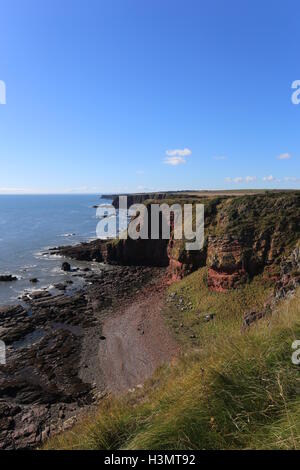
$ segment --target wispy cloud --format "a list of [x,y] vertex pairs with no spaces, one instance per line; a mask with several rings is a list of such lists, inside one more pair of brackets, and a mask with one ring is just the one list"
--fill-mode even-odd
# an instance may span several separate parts
[[274,182],[279,183],[280,181],[281,180],[277,178],[272,175],[269,175],[262,178],[262,180],[266,182]]
[[164,160],[164,163],[168,165],[175,166],[186,163],[186,158],[192,154],[191,150],[187,148],[182,149],[166,150],[166,156]]
[[291,155],[288,153],[284,153],[282,154],[281,154],[278,156],[277,157],[278,160],[286,160],[291,159]]
[[283,179],[287,182],[298,183],[300,183],[300,178],[296,177],[286,177]]
[[138,191],[142,192],[146,192],[155,191],[155,188],[153,187],[149,187],[141,185],[138,185],[137,188]]
[[225,180],[228,183],[234,183],[236,184],[244,182],[245,183],[249,183],[253,182],[257,180],[257,177],[255,176],[249,176],[243,177],[239,176],[237,177],[232,178],[230,177],[226,177]]
[[166,151],[166,155],[170,157],[186,157],[191,155],[192,153],[192,151],[190,149],[186,148],[182,149],[178,149],[168,150]]
[[18,192],[22,193],[27,191],[31,191],[30,190],[22,188],[14,188],[0,187],[0,193],[20,193]]
[[257,177],[255,176],[246,176],[245,178],[245,182],[249,183],[252,182],[256,181],[257,179]]
[[186,160],[182,157],[166,157],[164,161],[164,163],[169,165],[176,166],[181,164],[185,164],[186,162]]

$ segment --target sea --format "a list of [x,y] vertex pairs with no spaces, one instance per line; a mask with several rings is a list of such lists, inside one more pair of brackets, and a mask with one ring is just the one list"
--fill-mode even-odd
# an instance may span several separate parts
[[[47,250],[51,247],[76,244],[85,241],[89,241],[96,238],[96,228],[99,220],[96,216],[97,209],[93,206],[111,204],[111,200],[101,199],[99,195],[0,195],[0,274],[10,274],[17,276],[18,280],[10,282],[0,282],[0,306],[14,303],[25,292],[43,289],[54,289],[54,285],[63,281],[71,276],[73,283],[72,288],[76,289],[83,281],[80,277],[65,273],[61,270],[62,258],[58,256],[50,256]],[[75,262],[71,262],[77,268],[84,267],[84,262]],[[35,285],[29,281],[34,277],[40,281]]]

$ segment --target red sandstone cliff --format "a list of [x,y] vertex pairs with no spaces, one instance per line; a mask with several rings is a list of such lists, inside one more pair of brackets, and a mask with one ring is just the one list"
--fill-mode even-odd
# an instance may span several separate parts
[[[82,259],[87,259],[119,264],[157,266],[169,266],[170,277],[178,279],[203,266],[208,267],[207,278],[208,285],[212,290],[223,291],[237,287],[261,272],[275,281],[278,279],[281,260],[292,251],[300,238],[300,192],[286,192],[282,193],[235,197],[216,197],[197,200],[193,203],[205,203],[205,243],[202,251],[185,251],[185,240],[174,240],[171,220],[171,240],[130,240],[95,241],[88,244],[63,248],[60,252],[66,256]],[[149,218],[148,223],[150,232],[151,221]],[[175,199],[172,203],[179,202]]]

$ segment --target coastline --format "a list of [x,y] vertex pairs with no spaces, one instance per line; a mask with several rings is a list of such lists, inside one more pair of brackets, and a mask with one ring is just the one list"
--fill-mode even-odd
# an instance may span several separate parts
[[[44,195],[18,196],[9,195],[0,197],[1,214],[0,221],[1,234],[0,239],[0,275],[11,275],[17,277],[19,281],[12,283],[0,282],[0,305],[14,304],[25,290],[35,290],[49,287],[49,285],[64,282],[68,276],[60,270],[62,260],[55,256],[49,256],[50,247],[62,245],[76,245],[84,241],[89,242],[96,238],[96,230],[97,222],[95,204],[109,201],[101,200],[95,195]],[[85,268],[84,263],[77,262],[75,266]],[[32,283],[31,279],[35,279],[39,282]],[[72,280],[79,280],[79,277]]]
[[[0,307],[0,330],[7,347],[7,364],[0,367],[0,386],[1,390],[0,411],[0,449],[21,449],[38,447],[47,438],[71,427],[80,416],[96,404],[108,393],[118,393],[142,384],[164,360],[170,360],[177,352],[177,348],[166,328],[157,323],[159,313],[147,316],[142,335],[139,327],[145,318],[144,306],[153,295],[162,300],[165,287],[165,268],[113,266],[97,271],[89,270],[79,275],[84,277],[85,285],[71,295],[63,291],[53,296],[47,290],[36,292],[24,299],[24,305]],[[121,341],[132,343],[136,336],[131,365],[138,372],[134,378],[130,370],[122,367],[121,383],[110,379],[108,370],[114,368],[117,377],[126,346],[118,350],[115,345],[121,343],[115,328],[124,314],[126,319],[132,306],[138,306],[139,315],[134,315],[131,325],[123,334]],[[148,354],[151,350],[153,337],[165,345],[163,354]],[[140,354],[148,356],[147,366],[138,366]]]
[[[195,346],[205,323],[213,327],[224,313],[223,303],[231,291],[236,293],[235,305],[239,328],[244,332],[254,323],[269,315],[278,301],[292,295],[299,284],[299,229],[297,223],[299,212],[299,193],[291,194],[249,196],[238,198],[213,198],[206,203],[206,242],[203,252],[189,253],[175,243],[172,237],[168,240],[98,240],[73,246],[53,248],[50,253],[61,255],[71,263],[67,270],[74,279],[82,276],[85,285],[73,293],[63,286],[54,295],[44,290],[23,298],[25,305],[0,308],[0,333],[7,346],[7,366],[0,366],[0,449],[20,449],[40,447],[46,439],[72,427],[78,419],[96,405],[107,393],[118,394],[142,387],[144,381],[164,362],[171,362],[179,353],[180,336],[185,335],[188,347]],[[170,283],[183,278],[187,297],[194,289],[194,305],[188,297],[185,302],[182,295],[170,299],[176,303],[169,319],[176,318],[176,329],[163,323],[160,313],[166,299],[165,291]],[[249,299],[247,312],[240,294],[247,288],[254,300],[258,287],[262,293],[268,285],[270,298],[264,298],[259,305]],[[207,292],[208,301],[198,310],[202,292]],[[79,262],[85,262],[86,269],[72,269]],[[214,311],[218,304],[222,306],[214,323]],[[190,324],[182,316],[191,309]],[[284,223],[288,214],[289,224]]]

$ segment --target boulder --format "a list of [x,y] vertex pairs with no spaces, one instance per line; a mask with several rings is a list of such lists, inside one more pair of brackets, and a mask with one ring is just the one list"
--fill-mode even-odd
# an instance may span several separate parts
[[0,282],[7,282],[16,281],[17,279],[17,277],[10,274],[8,275],[0,275]]
[[71,271],[71,267],[69,263],[67,262],[63,262],[62,265],[61,269],[66,272],[70,272]]

